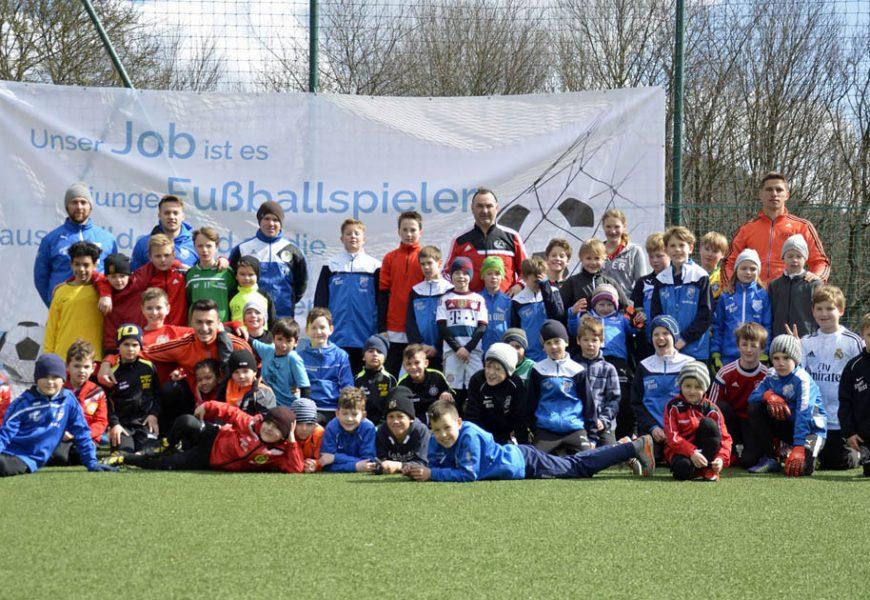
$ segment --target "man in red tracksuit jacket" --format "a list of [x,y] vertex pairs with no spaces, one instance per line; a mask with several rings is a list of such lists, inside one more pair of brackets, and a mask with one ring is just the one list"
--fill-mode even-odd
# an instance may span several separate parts
[[[251,416],[235,407],[221,402],[209,401],[198,407],[194,416],[184,415],[177,419],[166,442],[167,449],[157,455],[129,455],[119,462],[147,469],[172,470],[218,470],[235,472],[246,471],[280,471],[286,473],[301,473],[303,469],[303,459],[300,447],[295,440],[295,414],[286,407],[276,407],[264,415]],[[181,451],[174,451],[179,442],[183,445]],[[224,421],[221,426],[207,421]]]

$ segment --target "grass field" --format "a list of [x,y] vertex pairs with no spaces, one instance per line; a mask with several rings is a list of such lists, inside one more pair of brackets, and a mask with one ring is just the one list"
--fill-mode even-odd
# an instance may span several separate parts
[[632,478],[623,470],[607,471],[590,480],[494,482],[467,484],[414,483],[395,476],[122,472],[118,474],[90,474],[81,469],[46,469],[34,475],[0,480],[0,598],[359,598],[482,597],[501,598],[654,597],[857,598],[870,596],[867,542],[870,538],[870,478],[859,477],[860,471],[820,474],[801,480],[727,472],[720,483],[675,482],[661,469],[653,479]]

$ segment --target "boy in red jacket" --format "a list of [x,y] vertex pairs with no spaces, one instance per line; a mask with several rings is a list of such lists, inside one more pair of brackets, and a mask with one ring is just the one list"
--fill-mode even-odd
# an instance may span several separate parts
[[706,397],[706,392],[710,385],[710,378],[707,366],[699,361],[692,361],[682,366],[678,378],[680,394],[667,403],[664,413],[664,428],[666,436],[665,457],[676,480],[688,480],[701,477],[706,481],[715,482],[719,480],[720,473],[730,462],[732,440],[725,424],[724,418],[719,408]]
[[[146,469],[169,470],[216,470],[237,472],[244,471],[280,471],[286,473],[301,473],[303,469],[303,457],[294,436],[295,414],[286,407],[275,407],[265,415],[251,416],[235,407],[221,402],[210,401],[198,406],[193,416],[183,415],[176,419],[169,436],[168,449],[156,455],[129,455],[121,459],[110,457],[109,462],[131,465]],[[225,425],[219,426],[210,421],[223,421]],[[181,443],[181,451],[174,450]]]

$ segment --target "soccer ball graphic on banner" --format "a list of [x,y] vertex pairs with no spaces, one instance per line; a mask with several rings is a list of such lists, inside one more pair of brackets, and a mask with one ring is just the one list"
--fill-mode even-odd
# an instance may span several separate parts
[[43,326],[33,321],[22,321],[0,336],[0,362],[13,381],[17,383],[32,383],[35,362],[38,357],[45,331]]

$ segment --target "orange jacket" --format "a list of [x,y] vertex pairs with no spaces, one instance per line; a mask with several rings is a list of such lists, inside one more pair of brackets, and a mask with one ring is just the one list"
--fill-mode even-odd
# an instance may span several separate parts
[[412,287],[423,280],[423,275],[418,257],[421,248],[419,244],[410,245],[401,243],[399,247],[386,255],[382,262],[379,279],[379,288],[381,292],[389,292],[388,306],[384,307],[383,302],[379,302],[379,331],[405,332],[408,303]]
[[[325,429],[320,425],[318,423],[311,435],[305,440],[296,440],[302,452],[303,459],[311,459],[317,462],[320,456],[320,450]],[[322,469],[318,463],[317,470]]]
[[784,208],[783,213],[772,222],[768,216],[761,212],[753,219],[742,225],[732,240],[722,268],[722,284],[730,281],[733,274],[736,258],[743,249],[752,248],[757,251],[761,260],[760,277],[765,284],[781,276],[784,271],[784,263],[781,256],[784,243],[793,234],[801,234],[807,242],[809,253],[806,268],[817,275],[826,282],[830,273],[830,261],[825,252],[821,241],[815,228],[810,221],[792,215]]

